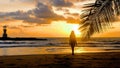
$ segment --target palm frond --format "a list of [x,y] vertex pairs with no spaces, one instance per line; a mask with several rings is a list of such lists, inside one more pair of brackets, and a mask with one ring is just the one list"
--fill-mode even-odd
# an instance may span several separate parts
[[120,0],[96,0],[95,3],[92,3],[85,5],[85,8],[89,8],[82,11],[84,12],[81,14],[81,18],[82,20],[80,24],[81,24],[80,28],[79,28],[82,32],[82,36],[83,40],[89,39],[94,33],[98,33],[102,32],[107,29],[110,28],[111,25],[113,21],[115,21],[116,16],[120,15]]
[[114,4],[114,7],[117,15],[120,15],[120,0],[113,0]]

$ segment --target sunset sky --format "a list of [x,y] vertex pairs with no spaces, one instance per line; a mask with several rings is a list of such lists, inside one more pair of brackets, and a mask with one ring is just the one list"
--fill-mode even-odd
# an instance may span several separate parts
[[[71,31],[74,30],[78,38],[79,36],[80,38],[80,32],[77,30],[79,26],[80,20],[80,15],[82,12],[84,4],[92,2],[94,2],[94,0],[0,0],[0,35],[1,37],[3,32],[2,26],[6,25],[8,26],[7,31],[9,37],[67,37],[69,36]],[[119,20],[114,23],[112,28],[103,33],[93,35],[96,37],[96,36],[99,37],[120,37],[120,22]]]

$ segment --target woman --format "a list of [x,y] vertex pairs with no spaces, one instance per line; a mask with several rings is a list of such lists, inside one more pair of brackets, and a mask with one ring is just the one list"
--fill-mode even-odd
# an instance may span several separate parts
[[77,44],[77,43],[74,31],[72,31],[70,35],[69,43],[71,47],[72,51],[72,55],[74,55],[74,48]]

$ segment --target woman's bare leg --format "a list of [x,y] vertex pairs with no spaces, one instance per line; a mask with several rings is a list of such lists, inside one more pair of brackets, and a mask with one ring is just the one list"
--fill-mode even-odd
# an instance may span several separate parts
[[74,47],[72,47],[72,55],[74,55]]

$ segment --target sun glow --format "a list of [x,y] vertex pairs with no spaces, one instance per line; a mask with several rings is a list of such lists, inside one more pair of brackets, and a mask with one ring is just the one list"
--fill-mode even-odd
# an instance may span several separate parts
[[79,25],[74,25],[72,29],[78,37],[80,34],[81,34],[79,30],[78,31]]

